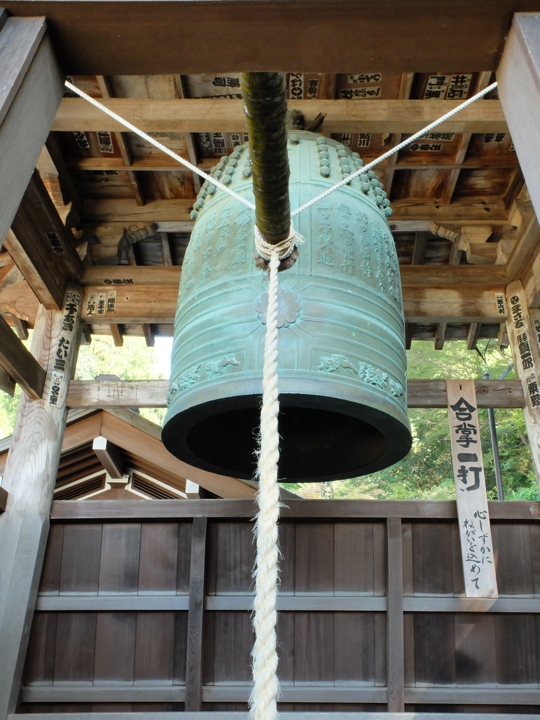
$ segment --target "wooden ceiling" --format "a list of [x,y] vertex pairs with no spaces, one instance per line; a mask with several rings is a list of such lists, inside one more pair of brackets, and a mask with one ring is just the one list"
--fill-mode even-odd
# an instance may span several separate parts
[[[499,338],[504,345],[506,309],[497,307],[497,297],[511,280],[523,279],[531,306],[536,307],[538,291],[534,263],[539,245],[538,228],[496,90],[447,123],[382,164],[378,171],[395,211],[390,221],[401,266],[408,339],[434,339],[437,348],[448,338],[467,339],[469,348],[481,337]],[[190,216],[201,179],[85,102],[66,91],[38,165],[40,177],[70,238],[83,262],[82,276],[63,268],[67,277],[80,280],[85,288],[84,318],[91,333],[112,334],[118,346],[124,335],[143,335],[151,346],[156,335],[172,335],[180,270],[193,222]],[[288,72],[289,108],[301,112],[305,129],[321,133],[344,143],[368,162],[494,81],[493,60],[470,59],[469,69],[458,63],[444,71],[396,73],[382,54],[380,67],[356,67],[365,72],[341,73]],[[247,140],[237,71],[204,74],[102,75],[68,76],[78,86],[205,171]],[[0,311],[13,326],[32,326],[39,301],[45,302],[33,278],[36,263],[28,263],[22,237],[30,222],[18,216],[0,259]],[[53,11],[50,24],[52,36],[59,44],[65,66],[80,67],[66,49],[67,14],[60,23]],[[27,3],[20,2],[16,13],[26,12]],[[117,67],[109,58],[103,67]]]

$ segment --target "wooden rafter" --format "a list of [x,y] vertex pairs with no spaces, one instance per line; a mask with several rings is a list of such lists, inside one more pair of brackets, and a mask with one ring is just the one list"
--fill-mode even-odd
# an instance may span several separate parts
[[[301,112],[309,124],[321,115],[325,118],[318,130],[328,133],[354,132],[415,133],[457,106],[459,102],[448,100],[435,100],[428,102],[413,100],[356,100],[352,103],[348,100],[314,100],[289,100],[289,106]],[[245,132],[246,124],[241,100],[183,99],[171,100],[112,98],[102,101],[104,105],[145,132]],[[124,126],[83,99],[64,98],[51,128],[57,132],[106,130],[113,132],[125,130]],[[499,101],[486,100],[466,108],[437,129],[444,132],[466,133],[507,132],[508,128]]]
[[41,399],[46,375],[45,371],[8,325],[4,318],[0,314],[0,365],[10,378],[22,387],[29,397],[35,399]]
[[35,171],[26,190],[5,242],[6,249],[42,304],[49,309],[60,308],[62,304],[66,282],[79,279],[82,273],[82,264],[74,246],[74,238],[64,225],[37,171]]
[[[133,164],[133,160],[126,133],[121,132],[115,132],[114,134],[121,156],[124,167],[129,169]],[[143,206],[145,202],[144,192],[135,171],[128,169],[126,171],[133,193],[137,205]],[[98,83],[103,99],[109,99],[113,97],[111,85],[108,78],[104,76],[97,76]]]

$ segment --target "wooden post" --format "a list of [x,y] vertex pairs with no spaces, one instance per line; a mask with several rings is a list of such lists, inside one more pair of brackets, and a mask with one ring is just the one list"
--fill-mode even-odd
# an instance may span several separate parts
[[387,621],[387,712],[404,712],[404,629],[403,606],[403,569],[402,546],[402,527],[401,518],[391,517],[387,521],[388,559]]
[[536,13],[515,13],[513,22],[497,72],[499,96],[520,164],[531,198],[537,216],[540,216],[540,167],[537,160],[537,152],[540,142],[540,15]]
[[1,202],[0,225],[0,247],[3,242],[15,216],[24,192],[27,187],[50,129],[63,94],[63,77],[53,52],[49,39],[45,34],[46,23],[44,18],[9,18],[0,32],[0,55],[2,59],[0,66],[0,194]]
[[195,517],[193,521],[191,556],[187,645],[185,712],[199,712],[202,708],[202,667],[203,629],[205,582],[205,566],[207,521],[207,517]]
[[527,304],[525,291],[520,281],[515,281],[507,286],[506,294],[509,317],[507,324],[508,336],[513,356],[515,370],[522,384],[525,403],[523,410],[536,478],[540,488],[540,393],[539,389],[540,355],[540,347],[536,330],[532,322]]
[[459,531],[460,535],[465,591],[466,597],[482,597],[497,598],[498,594],[495,570],[493,544],[491,534],[479,424],[474,380],[447,380],[448,405]]
[[47,310],[40,306],[31,346],[32,353],[46,372],[46,377],[42,399],[32,400],[25,394],[21,395],[9,454],[4,475],[3,487],[10,494],[6,511],[0,518],[0,667],[0,720],[15,711],[49,527],[49,517],[67,416],[66,397],[78,350],[78,331],[83,299],[82,289],[70,283],[67,288],[62,311]]

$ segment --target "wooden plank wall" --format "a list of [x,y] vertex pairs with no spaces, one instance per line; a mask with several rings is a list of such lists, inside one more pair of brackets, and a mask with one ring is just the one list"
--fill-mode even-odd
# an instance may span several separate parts
[[[301,501],[301,518],[293,508],[285,511],[280,530],[282,556],[278,633],[282,695],[281,710],[298,711],[540,712],[540,503],[491,503],[492,527],[500,600],[465,599],[457,522],[448,502],[350,502],[340,505],[340,513],[325,513],[327,502]],[[53,509],[51,533],[27,658],[20,712],[67,712],[189,710],[246,711],[250,687],[252,572],[254,552],[249,501],[137,502],[137,509],[117,507],[114,518],[105,518],[104,503],[95,503],[84,521],[76,517],[78,503],[58,501]]]

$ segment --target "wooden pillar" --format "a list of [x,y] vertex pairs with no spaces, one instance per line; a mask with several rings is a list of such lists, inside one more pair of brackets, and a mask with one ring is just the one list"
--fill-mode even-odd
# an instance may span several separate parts
[[45,18],[9,18],[0,31],[0,131],[0,248],[17,211],[24,192],[27,187],[52,124],[63,93],[63,77],[53,52],[49,38],[45,35],[46,23]]
[[202,710],[202,663],[203,641],[203,628],[205,589],[205,567],[207,524],[207,517],[195,517],[193,521],[189,597],[186,674],[185,712],[198,712]]
[[532,323],[527,305],[525,292],[520,281],[515,281],[507,286],[506,295],[509,317],[507,323],[508,337],[513,356],[515,371],[522,384],[525,400],[524,415],[531,452],[537,481],[540,487],[540,371],[540,348],[538,340],[538,335]]
[[41,306],[37,317],[31,348],[32,353],[46,372],[43,395],[39,400],[30,399],[26,394],[21,394],[3,484],[9,495],[6,511],[0,519],[0,720],[15,710],[49,528],[49,514],[52,501],[67,416],[66,402],[68,387],[75,365],[78,348],[78,331],[83,299],[83,290],[70,282],[67,287],[62,311],[47,310]]
[[402,524],[400,518],[390,517],[387,522],[388,560],[387,620],[387,711],[395,713],[404,712],[404,627],[403,604],[403,575]]

